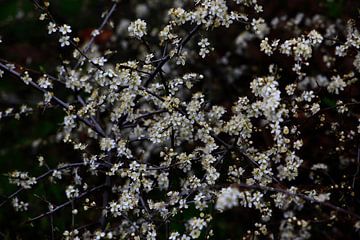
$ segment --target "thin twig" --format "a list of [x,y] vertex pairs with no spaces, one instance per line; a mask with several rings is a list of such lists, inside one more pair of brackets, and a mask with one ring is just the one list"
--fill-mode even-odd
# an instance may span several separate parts
[[[97,30],[101,32],[102,30],[108,22],[110,18],[116,9],[118,4],[118,2],[115,2],[110,9],[104,19],[100,26]],[[83,51],[85,55],[89,50],[95,41],[96,37],[94,34],[92,37]],[[76,69],[80,66],[81,62],[81,58],[79,58],[74,68],[75,69]]]
[[82,198],[87,195],[100,189],[104,187],[105,185],[103,184],[96,187],[89,189],[91,190],[86,191],[75,198],[63,203],[60,205],[49,211],[35,217],[30,219],[27,221],[25,222],[29,223],[40,219],[56,212],[71,204],[74,201]]

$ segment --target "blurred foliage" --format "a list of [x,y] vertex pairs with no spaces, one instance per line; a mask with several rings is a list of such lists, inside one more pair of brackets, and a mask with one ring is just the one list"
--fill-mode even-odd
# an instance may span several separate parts
[[343,10],[345,6],[345,4],[344,0],[328,0],[326,1],[327,15],[336,18],[342,16]]

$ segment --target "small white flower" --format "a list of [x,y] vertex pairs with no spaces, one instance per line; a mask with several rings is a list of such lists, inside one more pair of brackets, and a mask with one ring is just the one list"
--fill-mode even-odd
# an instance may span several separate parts
[[61,47],[69,46],[70,44],[69,39],[71,38],[68,36],[62,36],[59,40],[59,41],[61,45]]
[[25,71],[23,76],[21,78],[24,82],[26,84],[30,84],[28,83],[32,81],[32,79],[29,75],[28,71]]
[[41,21],[45,20],[45,19],[47,15],[48,14],[44,13],[40,15],[39,20]]
[[310,109],[313,115],[314,114],[315,114],[320,111],[320,105],[318,103],[314,103],[311,107]]
[[320,193],[322,194],[318,194],[317,196],[314,196],[314,199],[320,202],[324,202],[330,200],[330,193]]
[[96,37],[96,36],[100,35],[100,31],[97,29],[96,29],[92,31],[91,34],[92,37]]
[[147,35],[147,26],[146,22],[140,19],[139,19],[134,22],[131,22],[128,28],[129,34],[132,38],[133,37],[140,39],[145,35]]
[[177,232],[172,232],[169,238],[169,240],[174,240],[179,239],[177,238],[181,235]]
[[19,201],[19,200],[16,196],[13,200],[12,198],[12,204],[15,210],[16,211],[18,212],[27,211],[28,209],[29,204],[25,202],[21,201]]
[[205,57],[210,51],[210,47],[209,49],[210,44],[207,38],[203,38],[203,40],[202,38],[198,44],[201,48],[199,54],[202,58],[206,58]]
[[271,46],[268,41],[270,40],[267,38],[266,38],[262,40],[260,46],[261,51],[262,51],[267,55],[269,56],[273,54],[273,51]]
[[203,40],[202,38],[198,44],[200,47],[205,48],[209,46],[210,44],[207,38],[203,38]]
[[72,199],[78,197],[79,195],[79,190],[72,185],[69,185],[66,190],[65,192],[68,199]]
[[311,102],[312,100],[315,96],[313,91],[306,91],[304,92],[303,92],[302,96],[303,100],[307,102]]
[[116,144],[114,140],[110,138],[102,138],[100,141],[100,146],[101,150],[106,151],[108,151],[115,148],[116,146]]
[[57,28],[55,23],[51,22],[49,22],[48,27],[48,34],[51,34],[57,31]]
[[103,57],[97,57],[93,59],[92,60],[92,61],[95,65],[104,66],[104,65],[107,61],[107,59]]
[[59,31],[64,35],[68,34],[66,33],[71,33],[72,31],[70,26],[65,24],[63,25],[59,28]]
[[45,75],[44,75],[38,79],[38,83],[41,88],[45,89],[52,88],[52,84],[48,77]]
[[332,93],[339,94],[340,91],[344,90],[344,89],[347,85],[345,81],[338,75],[336,76],[334,76],[330,79],[332,80],[327,87],[328,92]]
[[37,181],[35,177],[30,177],[27,172],[25,172],[13,171],[13,172],[9,174],[9,181],[11,184],[15,184],[24,188],[25,189],[31,189],[32,186],[37,183]]
[[58,179],[62,179],[62,172],[58,170],[54,170],[52,174],[53,177]]
[[38,158],[39,164],[40,167],[44,165],[44,157],[43,156],[39,156]]
[[308,34],[308,38],[310,39],[312,45],[316,45],[320,44],[323,40],[323,38],[321,34],[315,30],[313,30]]
[[236,188],[229,187],[227,188],[223,188],[220,193],[217,200],[215,208],[219,210],[219,211],[223,211],[223,210],[235,207],[239,205],[239,201],[240,193],[238,189]]
[[49,104],[51,101],[54,95],[52,92],[48,92],[44,93],[44,102],[45,104]]

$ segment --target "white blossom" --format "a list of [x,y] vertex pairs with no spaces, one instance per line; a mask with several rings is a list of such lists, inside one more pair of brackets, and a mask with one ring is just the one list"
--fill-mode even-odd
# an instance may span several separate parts
[[130,23],[129,28],[128,26],[128,31],[130,36],[133,37],[140,39],[145,35],[147,35],[147,25],[145,21],[140,19],[138,19],[135,21]]
[[65,36],[60,37],[59,42],[61,47],[69,46],[70,44],[70,37],[65,35]]
[[216,206],[214,207],[220,211],[221,211],[235,207],[239,205],[240,192],[239,191],[237,188],[229,187],[227,188],[223,188],[220,192],[216,202]]
[[69,25],[63,24],[65,25],[60,26],[59,31],[61,33],[64,35],[68,35],[67,34],[72,32],[71,27]]

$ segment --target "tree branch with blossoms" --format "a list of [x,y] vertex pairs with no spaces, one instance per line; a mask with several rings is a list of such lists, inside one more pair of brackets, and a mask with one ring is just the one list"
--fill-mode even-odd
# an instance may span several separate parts
[[[355,22],[340,18],[336,20],[322,14],[305,12],[297,15],[278,15],[276,2],[236,0],[160,1],[115,1],[98,3],[105,8],[98,25],[87,38],[82,36],[83,23],[62,17],[55,2],[31,0],[52,41],[59,47],[51,51],[60,55],[45,68],[29,61],[26,65],[15,64],[10,55],[0,60],[0,76],[5,81],[15,78],[42,95],[43,99],[38,101],[31,91],[23,91],[38,102],[16,108],[13,101],[4,101],[5,109],[0,111],[0,118],[6,124],[13,117],[20,122],[26,117],[40,118],[34,109],[39,107],[59,113],[61,124],[55,123],[56,139],[42,150],[34,139],[30,159],[37,155],[38,163],[28,169],[10,171],[5,177],[18,188],[4,195],[0,211],[11,211],[4,207],[8,202],[24,221],[19,230],[29,225],[39,226],[39,237],[73,239],[167,239],[171,240],[263,238],[278,239],[299,239],[322,238],[323,231],[332,231],[345,239],[358,237],[360,225],[356,183],[359,174],[359,88],[360,56],[359,51],[360,33]],[[15,229],[6,223],[6,233]],[[47,168],[41,175],[36,168]],[[106,34],[110,35],[103,41],[99,41]],[[47,205],[46,210],[40,210],[43,204]],[[5,35],[4,41],[0,46],[8,43]]]

